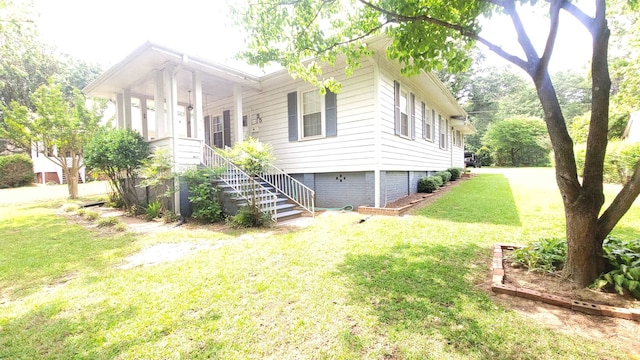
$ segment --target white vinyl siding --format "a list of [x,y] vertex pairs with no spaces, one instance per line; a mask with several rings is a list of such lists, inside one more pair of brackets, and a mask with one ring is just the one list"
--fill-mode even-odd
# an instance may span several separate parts
[[[426,121],[422,122],[422,105],[416,105],[416,133],[426,135],[428,141],[408,141],[404,138],[395,135],[394,120],[394,81],[398,79],[398,73],[393,69],[389,69],[381,66],[378,90],[380,114],[381,144],[381,171],[432,171],[443,170],[453,166],[462,168],[463,162],[462,154],[459,156],[448,149],[441,149],[439,145],[440,123],[435,119],[447,109],[423,92],[420,83],[404,79],[401,83],[407,94],[414,93],[416,104],[425,103],[424,117]],[[442,130],[446,132],[446,122],[443,118]]]
[[[244,112],[252,114],[250,118],[255,118],[256,112],[260,114],[262,122],[251,126],[249,135],[272,145],[276,159],[275,165],[289,173],[314,173],[348,171],[371,171],[374,167],[375,129],[374,82],[372,65],[365,63],[362,68],[356,70],[352,76],[346,77],[342,71],[326,71],[325,75],[334,77],[343,84],[341,90],[337,97],[337,136],[316,136],[308,141],[289,141],[288,132],[288,117],[287,94],[297,92],[299,100],[298,104],[300,140],[304,140],[301,118],[303,117],[303,94],[311,88],[302,80],[294,80],[286,73],[269,76],[263,80],[263,92],[243,92],[243,102]],[[324,112],[324,103],[319,108]],[[324,127],[324,119],[320,122]]]

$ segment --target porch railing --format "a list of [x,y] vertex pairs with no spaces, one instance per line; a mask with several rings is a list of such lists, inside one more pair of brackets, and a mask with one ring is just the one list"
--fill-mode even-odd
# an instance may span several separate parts
[[251,204],[254,200],[261,211],[269,213],[272,220],[277,221],[277,196],[268,189],[263,186],[239,168],[206,144],[202,143],[203,164],[211,168],[223,168],[224,172],[218,178],[232,188],[236,194]]
[[287,197],[314,216],[315,202],[315,192],[311,189],[302,183],[275,166],[269,166],[266,171],[259,175],[261,179],[272,186]]

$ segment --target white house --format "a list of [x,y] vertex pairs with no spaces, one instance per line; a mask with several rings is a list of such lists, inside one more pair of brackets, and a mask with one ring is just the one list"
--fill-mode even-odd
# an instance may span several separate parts
[[[62,184],[67,182],[62,167],[56,162],[55,162],[42,151],[38,147],[35,143],[31,151],[31,158],[33,162],[34,173],[36,178],[35,180],[37,184],[44,184],[51,183]],[[83,164],[79,170],[79,182],[83,183],[86,181],[85,168]],[[69,167],[71,164],[71,160],[69,157],[68,162]]]
[[[388,203],[417,191],[417,181],[429,173],[453,167],[464,167],[464,135],[475,132],[465,112],[434,74],[424,72],[411,78],[402,77],[398,62],[387,60],[383,54],[389,41],[386,37],[376,37],[367,44],[377,54],[364,61],[351,77],[345,76],[342,66],[324,69],[325,76],[335,76],[342,84],[341,93],[321,95],[316,88],[300,80],[293,80],[286,70],[257,76],[155,44],[145,43],[122,61],[108,70],[83,90],[88,96],[112,99],[116,103],[118,126],[136,129],[155,147],[170,148],[177,172],[189,166],[211,163],[212,152],[209,148],[231,146],[239,140],[250,136],[272,145],[277,159],[276,166],[292,177],[282,181],[281,175],[273,175],[269,180],[295,200],[302,192],[314,198],[316,207],[340,207],[344,205],[383,207]],[[303,190],[303,184],[311,190]],[[282,189],[294,186],[293,190]]]

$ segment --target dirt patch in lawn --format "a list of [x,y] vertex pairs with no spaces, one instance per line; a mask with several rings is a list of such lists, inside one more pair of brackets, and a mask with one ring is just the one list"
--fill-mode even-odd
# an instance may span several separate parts
[[[581,336],[588,339],[606,340],[626,349],[631,353],[640,354],[640,344],[637,340],[640,336],[640,322],[630,320],[585,314],[556,306],[509,295],[492,293],[496,302],[515,311],[523,316],[531,319],[543,326],[565,334]],[[506,255],[503,264],[505,273],[504,284],[535,290],[549,294],[593,303],[626,308],[640,308],[640,301],[631,298],[589,289],[576,288],[572,283],[556,275],[548,274],[543,274],[512,266]],[[487,279],[486,285],[488,290],[491,286],[492,279]],[[505,255],[509,254],[508,250]]]

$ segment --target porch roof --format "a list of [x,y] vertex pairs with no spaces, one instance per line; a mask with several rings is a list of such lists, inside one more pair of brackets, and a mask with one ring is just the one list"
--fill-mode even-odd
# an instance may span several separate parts
[[[244,87],[257,90],[261,89],[259,78],[227,66],[181,52],[150,42],[146,42],[128,56],[105,72],[84,88],[83,92],[89,96],[103,98],[113,98],[116,93],[120,93],[123,89],[130,88],[132,93],[139,96],[153,97],[155,89],[155,70],[163,69],[167,64],[176,64],[176,75],[178,84],[191,84],[191,75],[193,71],[200,72],[202,80],[203,97],[207,97],[209,101],[213,101],[232,96],[233,92],[233,85],[238,84]],[[185,103],[189,101],[187,91],[180,91],[178,101]]]

